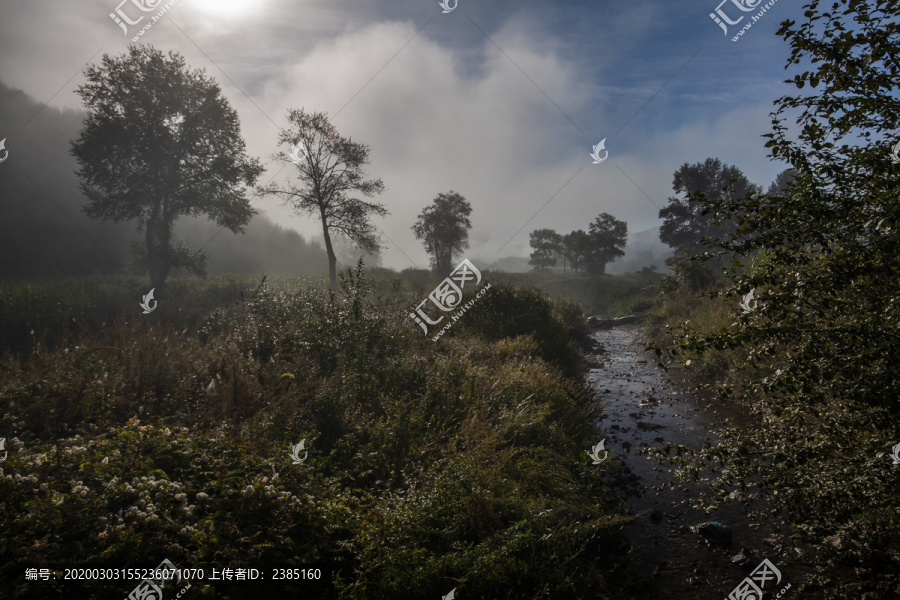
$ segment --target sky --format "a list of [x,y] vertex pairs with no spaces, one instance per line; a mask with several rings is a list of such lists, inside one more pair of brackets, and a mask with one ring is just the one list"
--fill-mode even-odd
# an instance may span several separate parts
[[[420,211],[440,192],[459,191],[472,205],[469,258],[489,263],[506,256],[528,256],[528,232],[547,227],[564,233],[584,228],[601,212],[611,213],[637,232],[659,226],[658,212],[672,192],[673,173],[682,165],[716,157],[741,169],[751,181],[766,187],[786,165],[769,160],[764,144],[774,100],[796,89],[784,83],[790,47],[775,34],[783,19],[802,20],[802,3],[795,0],[690,0],[568,1],[446,0],[447,13],[437,0],[168,0],[134,0],[48,1],[5,0],[0,7],[0,81],[55,109],[83,109],[74,89],[85,82],[83,69],[136,43],[182,54],[191,68],[205,68],[238,113],[249,155],[262,159],[267,169],[259,182],[286,181],[292,170],[271,157],[280,150],[276,139],[291,107],[327,113],[340,134],[371,147],[367,176],[384,180],[385,192],[376,198],[391,214],[373,221],[384,234],[384,267],[428,267],[428,256],[410,229]],[[320,223],[297,215],[274,198],[252,200],[253,206],[280,224],[315,239],[322,237]],[[41,112],[0,135],[13,152],[18,138],[40,135]],[[726,33],[709,15],[718,9],[731,22]],[[123,29],[110,15],[117,11],[138,24]],[[596,165],[589,153],[603,139],[602,162]],[[164,13],[133,43],[131,39],[163,9]],[[731,40],[746,24],[752,24],[735,42]],[[751,19],[770,4],[754,23]]]

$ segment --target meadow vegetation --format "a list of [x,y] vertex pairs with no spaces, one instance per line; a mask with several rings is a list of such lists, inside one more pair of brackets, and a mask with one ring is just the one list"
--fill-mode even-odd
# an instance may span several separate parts
[[[0,404],[9,457],[0,467],[0,584],[16,598],[126,595],[135,582],[97,581],[76,592],[69,581],[21,583],[24,566],[83,563],[155,567],[164,557],[181,567],[319,564],[334,583],[320,598],[439,598],[455,587],[459,596],[502,598],[574,598],[609,593],[609,578],[621,556],[621,526],[630,520],[603,478],[620,467],[615,460],[599,469],[587,458],[600,408],[580,378],[579,338],[585,336],[582,312],[571,302],[551,302],[541,293],[497,281],[455,327],[434,343],[407,316],[422,297],[405,278],[366,277],[357,270],[343,274],[339,292],[329,292],[327,280],[216,278],[170,281],[156,311],[141,315],[134,280],[94,279],[3,286],[0,307],[10,321],[31,319],[25,337],[6,349],[0,364]],[[194,581],[194,589],[223,598],[242,596],[240,584]],[[288,450],[305,439],[308,459],[293,465]],[[280,582],[277,589],[288,598],[309,589]],[[55,316],[43,330],[34,323]]]

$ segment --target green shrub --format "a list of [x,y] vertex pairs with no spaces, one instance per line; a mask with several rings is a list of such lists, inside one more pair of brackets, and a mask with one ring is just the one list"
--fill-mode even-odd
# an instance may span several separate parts
[[[586,327],[576,303],[568,302],[556,307],[544,293],[538,290],[519,288],[504,282],[492,282],[492,286],[464,315],[451,331],[456,334],[468,332],[491,341],[530,335],[536,342],[539,355],[546,361],[560,368],[566,375],[575,376],[581,371],[581,356],[577,346],[587,337]],[[470,299],[467,294],[464,302]]]

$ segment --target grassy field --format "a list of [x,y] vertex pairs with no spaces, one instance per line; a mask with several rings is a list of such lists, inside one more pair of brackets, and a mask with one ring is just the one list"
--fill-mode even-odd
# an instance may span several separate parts
[[[579,343],[586,333],[578,306],[486,276],[492,287],[438,343],[426,337],[407,315],[439,279],[420,273],[399,277],[345,273],[339,293],[329,294],[322,278],[248,277],[173,280],[157,295],[158,309],[145,316],[137,305],[147,286],[139,280],[99,278],[5,284],[0,290],[4,353],[0,366],[0,435],[7,438],[8,459],[0,467],[0,585],[17,598],[124,597],[138,581],[22,582],[24,568],[82,563],[151,568],[167,558],[181,568],[317,564],[332,585],[311,595],[309,584],[283,581],[273,585],[282,597],[437,599],[455,588],[460,598],[574,598],[613,594],[611,576],[621,559],[621,526],[630,519],[607,484],[621,466],[612,460],[597,468],[587,458],[600,408],[582,382]],[[197,597],[244,598],[241,585],[196,580]],[[309,458],[295,465],[288,451],[303,439]]]

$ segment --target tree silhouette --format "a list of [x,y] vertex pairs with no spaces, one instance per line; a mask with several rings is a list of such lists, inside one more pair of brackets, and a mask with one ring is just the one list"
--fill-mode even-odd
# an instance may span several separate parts
[[589,226],[587,250],[584,260],[587,271],[592,275],[604,275],[606,265],[619,256],[623,256],[627,238],[627,224],[608,213],[601,213]]
[[737,167],[723,164],[718,158],[707,158],[703,163],[683,164],[674,174],[673,189],[683,197],[668,197],[669,204],[659,211],[659,217],[664,220],[660,228],[660,241],[674,248],[677,259],[701,253],[704,248],[704,240],[720,238],[735,231],[735,224],[733,219],[719,220],[714,212],[706,212],[704,203],[691,199],[701,193],[705,199],[743,199],[750,193],[760,193],[761,189],[749,181]]
[[577,230],[563,236],[562,243],[561,253],[566,261],[576,273],[584,268],[585,260],[589,252],[590,244],[589,234],[583,230]]
[[450,273],[453,257],[469,247],[468,240],[468,231],[471,227],[469,216],[473,210],[468,201],[460,194],[451,190],[447,193],[439,193],[431,204],[423,209],[412,229],[417,239],[422,240],[426,250],[431,256],[432,268],[439,274]]
[[783,197],[788,195],[789,187],[796,181],[797,175],[797,170],[790,168],[779,173],[776,177],[775,181],[771,183],[767,191],[767,195],[772,196],[779,196]]
[[130,46],[127,54],[117,57],[103,56],[102,66],[85,68],[86,82],[76,91],[90,112],[77,139],[72,142],[72,152],[80,166],[81,188],[90,201],[84,210],[90,217],[117,222],[134,219],[146,235],[142,253],[153,287],[162,287],[172,268],[185,267],[201,273],[206,259],[199,252],[193,253],[185,246],[171,246],[171,232],[174,221],[182,215],[207,216],[221,226],[240,233],[254,213],[245,194],[245,186],[253,186],[263,169],[258,160],[247,157],[237,114],[222,95],[219,86],[201,70],[189,71],[182,56],[170,52],[168,56],[150,46]]
[[547,270],[557,264],[557,258],[562,248],[562,235],[551,229],[538,229],[531,232],[529,242],[533,251],[530,256],[529,264],[537,270]]
[[336,264],[337,260],[332,237],[336,234],[351,241],[364,252],[375,253],[381,248],[380,237],[370,219],[374,215],[383,216],[389,213],[383,205],[354,198],[350,194],[358,193],[368,198],[381,193],[385,189],[381,180],[364,180],[362,166],[368,163],[369,147],[340,136],[324,113],[308,113],[304,110],[291,109],[288,115],[291,127],[279,133],[279,144],[291,144],[292,154],[280,152],[274,158],[295,164],[299,186],[291,183],[284,189],[274,182],[259,189],[260,194],[280,196],[301,215],[314,215],[320,218],[328,261],[330,285],[333,290],[337,288]]

